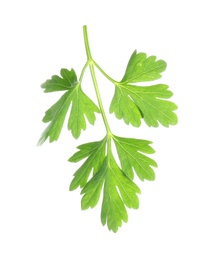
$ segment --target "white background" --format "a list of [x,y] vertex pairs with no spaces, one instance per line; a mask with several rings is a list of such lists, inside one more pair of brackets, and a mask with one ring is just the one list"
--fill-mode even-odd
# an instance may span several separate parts
[[[210,65],[211,54],[210,27],[211,21],[209,1],[177,1],[152,0],[142,1],[90,1],[53,1],[22,1],[5,0],[0,2],[0,89],[0,139],[1,160],[0,166],[0,260],[28,259],[93,259],[134,259],[153,260],[196,259],[211,260],[211,254],[211,188],[210,152],[211,146],[210,128],[211,113],[210,96],[211,92]],[[41,147],[36,146],[37,140],[46,126],[41,120],[45,112],[59,97],[61,93],[43,94],[40,86],[46,79],[59,72],[62,67],[69,69],[73,67],[79,75],[86,60],[82,30],[84,24],[88,25],[89,38],[93,57],[106,70],[109,75],[117,80],[121,79],[130,56],[134,49],[156,56],[167,61],[168,67],[160,81],[169,85],[174,94],[172,100],[180,107],[177,111],[179,122],[177,126],[167,128],[147,128],[144,124],[138,129],[126,125],[108,113],[108,118],[113,132],[118,135],[152,140],[156,153],[153,157],[158,163],[155,182],[137,182],[142,191],[139,210],[128,210],[129,222],[123,225],[115,235],[100,224],[100,205],[92,210],[80,211],[80,191],[69,192],[68,188],[74,172],[79,165],[68,163],[67,159],[76,151],[76,146],[83,143],[98,140],[106,133],[99,115],[94,128],[89,125],[79,140],[74,140],[67,130],[63,129],[60,140],[52,144],[46,143]],[[112,85],[97,74],[106,112],[114,90]],[[87,72],[84,79],[87,83],[83,85],[84,91],[96,101],[91,82]]]

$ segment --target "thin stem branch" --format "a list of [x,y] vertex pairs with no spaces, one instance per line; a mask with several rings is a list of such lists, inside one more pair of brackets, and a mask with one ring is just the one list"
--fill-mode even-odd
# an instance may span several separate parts
[[84,73],[89,64],[89,62],[87,61],[82,70],[80,76],[79,81],[81,84],[84,74]]
[[98,64],[93,60],[94,65],[95,65],[100,72],[110,81],[115,84],[118,83],[118,82],[111,78]]

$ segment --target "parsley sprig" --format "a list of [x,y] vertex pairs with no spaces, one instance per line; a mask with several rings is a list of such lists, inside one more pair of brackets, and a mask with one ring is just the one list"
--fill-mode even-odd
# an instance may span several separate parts
[[[58,140],[67,114],[69,113],[68,124],[68,129],[72,131],[72,136],[77,139],[81,135],[81,131],[86,129],[87,120],[93,126],[96,119],[96,113],[100,113],[102,117],[106,131],[106,135],[102,140],[91,142],[77,146],[78,150],[74,155],[69,158],[69,162],[78,162],[85,159],[85,160],[75,173],[70,186],[71,191],[80,187],[82,196],[81,205],[82,209],[92,208],[96,206],[100,198],[101,193],[103,193],[101,216],[101,221],[104,226],[107,222],[108,229],[116,233],[123,221],[128,222],[128,216],[126,207],[137,209],[139,206],[139,199],[137,195],[141,193],[140,189],[133,181],[135,173],[141,181],[147,180],[151,181],[155,179],[155,173],[153,167],[157,167],[157,163],[146,155],[155,153],[150,141],[139,139],[121,137],[116,135],[111,130],[104,109],[95,73],[95,67],[115,86],[115,92],[110,105],[110,113],[114,113],[117,119],[123,119],[126,124],[130,124],[135,127],[139,127],[143,119],[148,126],[157,127],[161,124],[166,127],[177,124],[177,117],[174,111],[178,108],[174,103],[168,100],[172,95],[166,84],[157,84],[150,86],[141,86],[136,83],[152,81],[161,78],[161,74],[166,68],[166,62],[162,60],[156,60],[155,56],[148,56],[144,53],[138,53],[134,51],[129,61],[124,75],[121,81],[117,81],[111,78],[98,64],[92,57],[88,40],[87,27],[83,26],[84,41],[86,50],[87,60],[78,79],[74,70],[61,69],[60,76],[54,75],[40,86],[47,92],[63,91],[64,93],[58,101],[46,111],[43,121],[49,124],[41,136],[39,144],[43,143],[49,138],[50,142]],[[84,74],[88,67],[89,67],[98,103],[98,106],[86,95],[82,89],[83,78]],[[112,146],[112,141],[115,145],[119,160],[119,164],[116,160]]]

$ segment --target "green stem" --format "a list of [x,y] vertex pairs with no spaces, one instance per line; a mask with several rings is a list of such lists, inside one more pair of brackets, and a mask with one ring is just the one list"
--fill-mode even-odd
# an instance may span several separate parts
[[94,62],[92,58],[89,43],[88,38],[87,27],[85,26],[83,26],[84,40],[86,51],[88,62],[92,78],[96,94],[99,106],[102,116],[107,133],[110,139],[110,137],[112,134],[107,120],[103,106],[102,101],[99,90],[95,74],[94,67]]
[[111,78],[98,64],[93,60],[94,64],[103,75],[110,81],[115,84],[119,83],[118,82]]
[[86,69],[89,64],[89,62],[87,61],[82,70],[80,76],[79,81],[81,84],[84,74],[84,73]]

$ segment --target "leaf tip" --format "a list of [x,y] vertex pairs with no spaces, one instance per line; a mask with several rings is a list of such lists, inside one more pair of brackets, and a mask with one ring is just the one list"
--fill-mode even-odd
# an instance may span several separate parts
[[69,191],[72,191],[76,189],[77,187],[78,186],[74,185],[73,181],[72,181],[69,186]]

